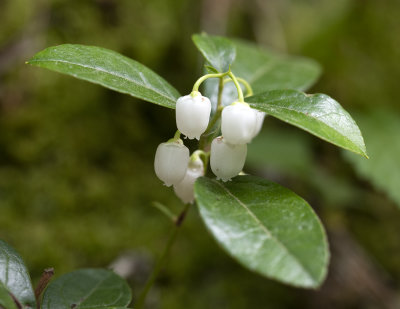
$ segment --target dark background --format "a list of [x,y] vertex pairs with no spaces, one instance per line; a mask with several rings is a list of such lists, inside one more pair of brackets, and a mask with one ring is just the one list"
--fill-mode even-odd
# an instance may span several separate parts
[[371,160],[359,159],[290,126],[268,118],[261,135],[251,145],[246,171],[280,182],[305,198],[317,211],[329,234],[332,257],[328,279],[319,291],[296,289],[263,278],[244,269],[228,257],[209,235],[193,206],[168,262],[150,296],[150,308],[400,308],[400,163],[400,108],[398,95],[400,79],[400,4],[398,0],[275,1],[249,0],[174,0],[0,0],[0,238],[14,246],[24,257],[36,283],[44,267],[54,266],[58,275],[82,267],[107,267],[121,255],[126,256],[135,266],[129,279],[137,296],[152,263],[164,244],[171,223],[151,205],[158,200],[177,212],[182,206],[170,189],[163,186],[153,173],[153,159],[156,146],[172,136],[175,130],[174,112],[73,78],[25,65],[27,59],[45,47],[65,43],[96,45],[115,50],[144,64],[163,76],[183,94],[189,93],[194,82],[200,76],[202,60],[191,41],[191,35],[201,31],[251,40],[278,52],[308,56],[320,62],[324,70],[322,78],[309,92],[324,92],[335,98],[354,116],[363,132]]

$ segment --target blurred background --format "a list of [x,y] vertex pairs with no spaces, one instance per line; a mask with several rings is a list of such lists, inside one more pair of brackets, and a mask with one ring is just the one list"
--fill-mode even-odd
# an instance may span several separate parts
[[137,295],[166,239],[171,223],[152,206],[152,201],[160,201],[177,213],[182,206],[171,190],[162,185],[153,172],[153,161],[156,145],[172,136],[175,130],[174,112],[70,77],[25,65],[26,60],[45,47],[65,43],[96,45],[115,50],[146,65],[164,77],[183,94],[188,93],[201,71],[202,60],[191,41],[191,34],[202,31],[250,40],[278,52],[307,56],[316,59],[325,70],[320,80],[309,92],[323,92],[333,97],[354,116],[364,135],[370,160],[352,155],[295,128],[271,118],[266,119],[262,133],[251,145],[245,171],[270,179],[288,187],[307,200],[317,212],[327,229],[332,255],[328,278],[319,291],[310,291],[289,287],[263,278],[244,269],[225,254],[208,233],[193,206],[168,262],[149,298],[149,308],[400,308],[400,107],[398,94],[400,78],[400,0],[344,0],[201,0],[0,0],[0,238],[14,246],[26,260],[35,283],[45,267],[54,267],[57,275],[82,267],[108,267],[112,262],[127,260],[133,293]]

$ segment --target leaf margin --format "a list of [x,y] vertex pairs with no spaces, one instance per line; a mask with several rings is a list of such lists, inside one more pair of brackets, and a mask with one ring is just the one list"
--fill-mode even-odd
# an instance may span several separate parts
[[[321,220],[318,216],[315,211],[305,200],[289,189],[271,181],[262,178],[249,175],[241,175],[234,178],[243,177],[248,177],[257,178],[260,180],[267,181],[272,184],[277,186],[289,192],[299,198],[302,202],[306,204],[316,220],[322,236],[322,242],[324,246],[324,266],[321,270],[321,273],[318,280],[314,281],[315,285],[304,285],[291,282],[285,281],[278,277],[273,275],[262,273],[256,269],[253,269],[248,265],[237,257],[233,255],[215,235],[211,228],[207,223],[201,211],[199,211],[203,222],[206,228],[210,233],[214,239],[224,252],[228,254],[231,258],[242,266],[246,269],[252,272],[260,275],[264,277],[278,282],[287,284],[294,287],[303,288],[319,289],[324,282],[327,276],[330,259],[331,256],[329,248],[329,244],[327,234]],[[204,179],[217,183],[221,186],[221,181],[204,176],[197,179],[195,183],[195,195],[196,205],[200,208],[198,200],[198,194],[196,190],[196,186],[199,186],[199,182],[204,181]],[[233,194],[229,191],[227,191],[231,195]],[[299,262],[302,267],[303,265]],[[309,273],[308,275],[312,277]]]

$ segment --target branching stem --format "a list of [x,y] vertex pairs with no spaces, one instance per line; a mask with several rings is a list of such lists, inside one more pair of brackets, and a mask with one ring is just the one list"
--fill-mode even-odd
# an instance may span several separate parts
[[[244,97],[252,96],[254,94],[251,86],[245,79],[237,77],[238,82],[244,85],[246,89],[246,96]],[[230,81],[233,81],[229,78],[223,80],[224,84]]]
[[140,309],[144,308],[146,298],[151,288],[154,284],[157,277],[165,263],[169,252],[172,246],[173,245],[183,222],[186,217],[187,212],[191,204],[186,204],[184,208],[180,214],[176,219],[174,223],[175,223],[173,229],[161,254],[148,280],[147,281],[143,290],[139,296],[135,308]]

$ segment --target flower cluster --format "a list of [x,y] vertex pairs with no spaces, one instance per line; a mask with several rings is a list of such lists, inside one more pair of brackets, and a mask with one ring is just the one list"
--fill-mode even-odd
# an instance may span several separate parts
[[[179,98],[176,103],[176,123],[178,130],[175,137],[166,142],[159,145],[156,152],[154,166],[156,174],[168,187],[172,185],[177,196],[185,203],[192,203],[194,199],[193,185],[198,177],[203,176],[209,159],[212,172],[223,181],[227,181],[239,174],[243,168],[247,153],[247,144],[258,134],[261,129],[265,114],[250,107],[243,99],[243,95],[238,86],[239,101],[225,107],[218,105],[219,109],[214,117],[221,117],[221,136],[214,138],[211,143],[210,151],[206,152],[202,149],[195,151],[190,157],[189,150],[184,144],[179,135],[183,134],[186,138],[199,140],[204,133],[209,133],[213,126],[210,122],[211,106],[210,100],[198,91],[199,80],[195,85],[193,93]],[[201,81],[206,79],[202,76]]]

